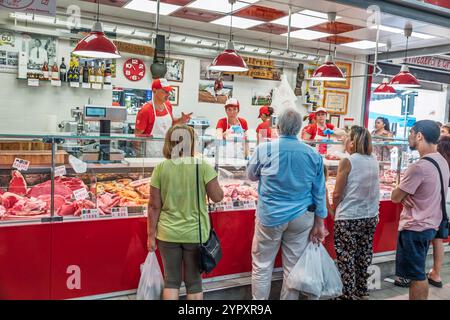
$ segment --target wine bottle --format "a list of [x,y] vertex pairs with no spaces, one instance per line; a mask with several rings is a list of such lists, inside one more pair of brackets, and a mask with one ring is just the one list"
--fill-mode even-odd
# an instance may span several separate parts
[[82,76],[83,80],[82,82],[85,83],[89,83],[89,69],[87,61],[85,61],[85,64],[84,64]]
[[52,75],[51,79],[54,80],[60,80],[60,76],[58,67],[56,61],[55,61],[52,67]]
[[107,62],[105,71],[104,72],[104,84],[107,85],[111,85],[112,81],[111,80],[112,77],[111,74],[110,64],[111,63]]
[[103,84],[103,72],[102,70],[104,67],[102,62],[100,66],[100,61],[98,67],[96,70],[96,83]]
[[49,68],[48,63],[49,62],[45,61],[42,68],[43,76],[43,80],[49,80]]
[[62,62],[59,69],[60,73],[60,79],[62,82],[66,82],[67,80],[67,76],[66,71],[67,73],[67,68],[64,62],[64,56],[62,59]]
[[95,83],[96,78],[95,75],[95,68],[94,61],[92,61],[91,66],[89,68],[89,83]]

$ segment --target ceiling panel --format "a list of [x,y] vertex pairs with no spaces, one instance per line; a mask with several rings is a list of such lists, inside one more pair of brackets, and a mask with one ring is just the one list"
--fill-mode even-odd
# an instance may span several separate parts
[[239,17],[258,20],[266,21],[266,22],[274,20],[285,16],[289,13],[271,8],[255,5],[252,6],[248,7],[241,10],[235,13],[234,15]]
[[224,15],[216,12],[213,12],[186,7],[178,10],[171,14],[170,16],[197,21],[208,22],[219,19],[219,18],[224,17]]
[[338,34],[355,30],[361,29],[362,27],[336,21],[337,22],[331,23],[329,22],[318,25],[311,27],[308,28],[308,29],[321,32],[333,34]]
[[[258,31],[267,33],[280,35],[284,33],[288,32],[288,27],[275,24],[271,23],[265,23],[251,28],[248,30]],[[295,31],[300,29],[292,27],[290,31]]]
[[334,44],[340,44],[352,42],[357,41],[357,39],[338,35],[335,35],[324,38],[318,39],[318,41],[323,42]]

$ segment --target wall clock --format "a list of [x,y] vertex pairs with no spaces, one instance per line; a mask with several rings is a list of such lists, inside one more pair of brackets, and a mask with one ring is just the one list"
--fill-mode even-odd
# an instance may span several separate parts
[[146,71],[145,63],[140,59],[135,58],[131,58],[124,62],[123,69],[124,75],[128,80],[133,81],[139,81],[144,78]]

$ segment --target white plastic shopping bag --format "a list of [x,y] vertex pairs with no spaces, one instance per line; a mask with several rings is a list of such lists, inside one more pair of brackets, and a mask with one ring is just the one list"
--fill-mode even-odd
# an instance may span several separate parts
[[321,257],[321,261],[323,273],[323,282],[324,280],[321,296],[321,298],[325,298],[329,299],[341,296],[342,292],[343,286],[340,273],[336,266],[334,261],[332,260],[324,246],[320,243]]
[[160,298],[164,283],[163,278],[157,258],[155,252],[149,252],[147,256],[144,264],[141,270],[141,275],[137,292],[136,300],[159,300]]
[[324,279],[323,278],[321,252],[320,247],[312,242],[309,242],[304,252],[290,273],[286,284],[289,288],[297,290],[307,295],[315,297],[320,297],[321,295]]

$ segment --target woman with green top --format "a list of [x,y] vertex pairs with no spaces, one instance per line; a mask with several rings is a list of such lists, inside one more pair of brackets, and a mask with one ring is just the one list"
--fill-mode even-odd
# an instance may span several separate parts
[[[199,267],[199,215],[201,220],[202,231],[202,239],[208,239],[210,230],[210,224],[206,202],[206,195],[214,202],[222,201],[224,195],[217,178],[217,174],[213,167],[201,159],[194,158],[195,134],[193,129],[185,125],[176,125],[168,130],[165,139],[163,153],[166,160],[156,166],[153,172],[151,180],[151,196],[148,214],[148,250],[152,252],[156,250],[156,238],[163,263],[165,284],[162,296],[162,300],[175,300],[179,298],[179,290],[183,279],[186,286],[188,300],[203,300],[201,273]],[[196,187],[199,180],[199,189]]]

